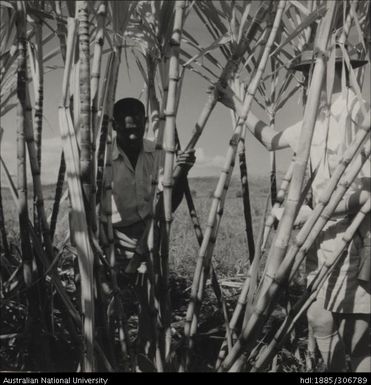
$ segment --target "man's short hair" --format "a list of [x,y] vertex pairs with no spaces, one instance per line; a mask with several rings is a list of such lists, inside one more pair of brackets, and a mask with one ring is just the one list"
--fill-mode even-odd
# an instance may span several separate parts
[[145,114],[145,108],[142,102],[139,100],[135,98],[125,98],[118,100],[114,105],[113,113],[113,117],[116,123],[124,120],[125,116],[139,114],[143,115],[144,118]]

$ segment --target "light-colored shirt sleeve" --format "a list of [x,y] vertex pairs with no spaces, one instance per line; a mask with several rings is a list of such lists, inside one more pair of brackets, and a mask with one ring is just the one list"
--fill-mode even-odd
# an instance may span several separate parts
[[300,136],[300,134],[303,122],[302,121],[298,121],[298,122],[288,127],[283,131],[282,136],[283,141],[287,142],[293,151],[293,152],[297,152]]

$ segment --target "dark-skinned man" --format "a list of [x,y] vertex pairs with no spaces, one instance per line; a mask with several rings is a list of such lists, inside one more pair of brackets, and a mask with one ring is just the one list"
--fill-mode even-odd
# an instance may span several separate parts
[[[161,171],[163,166],[164,154],[163,150],[156,149],[156,143],[144,138],[145,128],[145,107],[139,100],[132,98],[125,98],[115,102],[113,114],[116,136],[113,141],[112,160],[112,222],[114,234],[116,257],[116,266],[119,273],[119,282],[132,282],[138,281],[138,273],[143,279],[146,268],[146,261],[148,257],[148,250],[147,237],[153,209],[153,199],[156,188],[162,195]],[[153,349],[149,330],[151,319],[148,308],[145,304],[147,297],[146,289],[142,284],[138,284],[135,289],[141,307],[139,316],[138,345],[139,351],[150,357]],[[181,171],[173,188],[172,202],[173,212],[178,207],[183,197],[187,174],[195,161],[194,149],[178,154],[176,162]],[[163,217],[162,198],[157,206],[157,214]],[[106,218],[102,215],[103,229]],[[103,205],[106,200],[103,193]]]

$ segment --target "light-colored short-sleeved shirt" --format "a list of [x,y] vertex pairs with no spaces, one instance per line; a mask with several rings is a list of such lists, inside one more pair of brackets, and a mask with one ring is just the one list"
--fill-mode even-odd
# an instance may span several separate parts
[[112,161],[112,222],[114,226],[129,226],[144,220],[150,216],[152,210],[154,190],[157,184],[160,189],[162,185],[158,180],[158,173],[161,169],[163,154],[163,150],[156,150],[156,144],[149,140],[143,138],[143,147],[139,154],[135,169],[126,155],[117,144],[116,139],[113,140]]
[[[320,107],[318,113],[313,135],[312,143],[310,153],[310,159],[312,170],[318,168],[317,174],[313,182],[312,186],[315,203],[318,203],[318,198],[325,189],[331,176],[340,162],[345,151],[353,141],[363,117],[358,99],[351,89],[347,89],[344,93],[340,93],[332,95],[332,101],[330,109],[330,118],[328,127],[327,127],[325,107]],[[298,148],[300,133],[303,122],[301,121],[285,129],[283,136],[288,142],[295,153]],[[366,188],[365,183],[369,183],[370,177],[370,165],[367,160],[360,173],[348,191],[348,194],[356,190]],[[360,154],[355,160],[355,162],[362,162],[362,155]]]
[[[346,93],[333,95],[330,117],[328,128],[326,122],[326,111],[323,107],[319,109],[314,130],[310,154],[311,169],[319,168],[312,184],[314,201],[316,205],[320,196],[326,189],[330,178],[338,165],[344,153],[352,142],[359,128],[359,124],[363,118],[358,100],[355,94],[349,89]],[[357,278],[360,264],[360,249],[361,245],[359,235],[357,235],[350,244],[345,255],[326,281],[318,294],[318,298],[322,298],[325,308],[330,311],[350,313],[370,313],[370,294],[359,282]],[[308,253],[306,265],[309,282],[313,279],[321,266],[333,258],[334,253],[344,233],[349,225],[349,219],[341,217],[335,217],[328,222],[316,240],[316,253]],[[370,174],[370,164],[367,160],[358,176],[348,190],[345,197],[357,190],[369,188]],[[297,152],[302,122],[298,123],[286,129],[283,135],[291,146],[294,152]],[[362,223],[359,229],[363,237],[363,227],[368,228],[369,216]],[[362,155],[358,155],[354,162],[362,162]]]

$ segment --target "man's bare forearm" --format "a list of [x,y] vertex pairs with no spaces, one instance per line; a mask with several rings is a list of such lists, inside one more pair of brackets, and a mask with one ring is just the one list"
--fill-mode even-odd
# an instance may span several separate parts
[[[251,110],[248,114],[246,121],[246,125],[249,130],[256,138],[256,139],[270,151],[278,150],[289,147],[289,143],[285,138],[283,134],[284,131],[277,131],[258,118]],[[242,116],[242,107],[239,103],[235,103],[235,110],[238,116]]]

